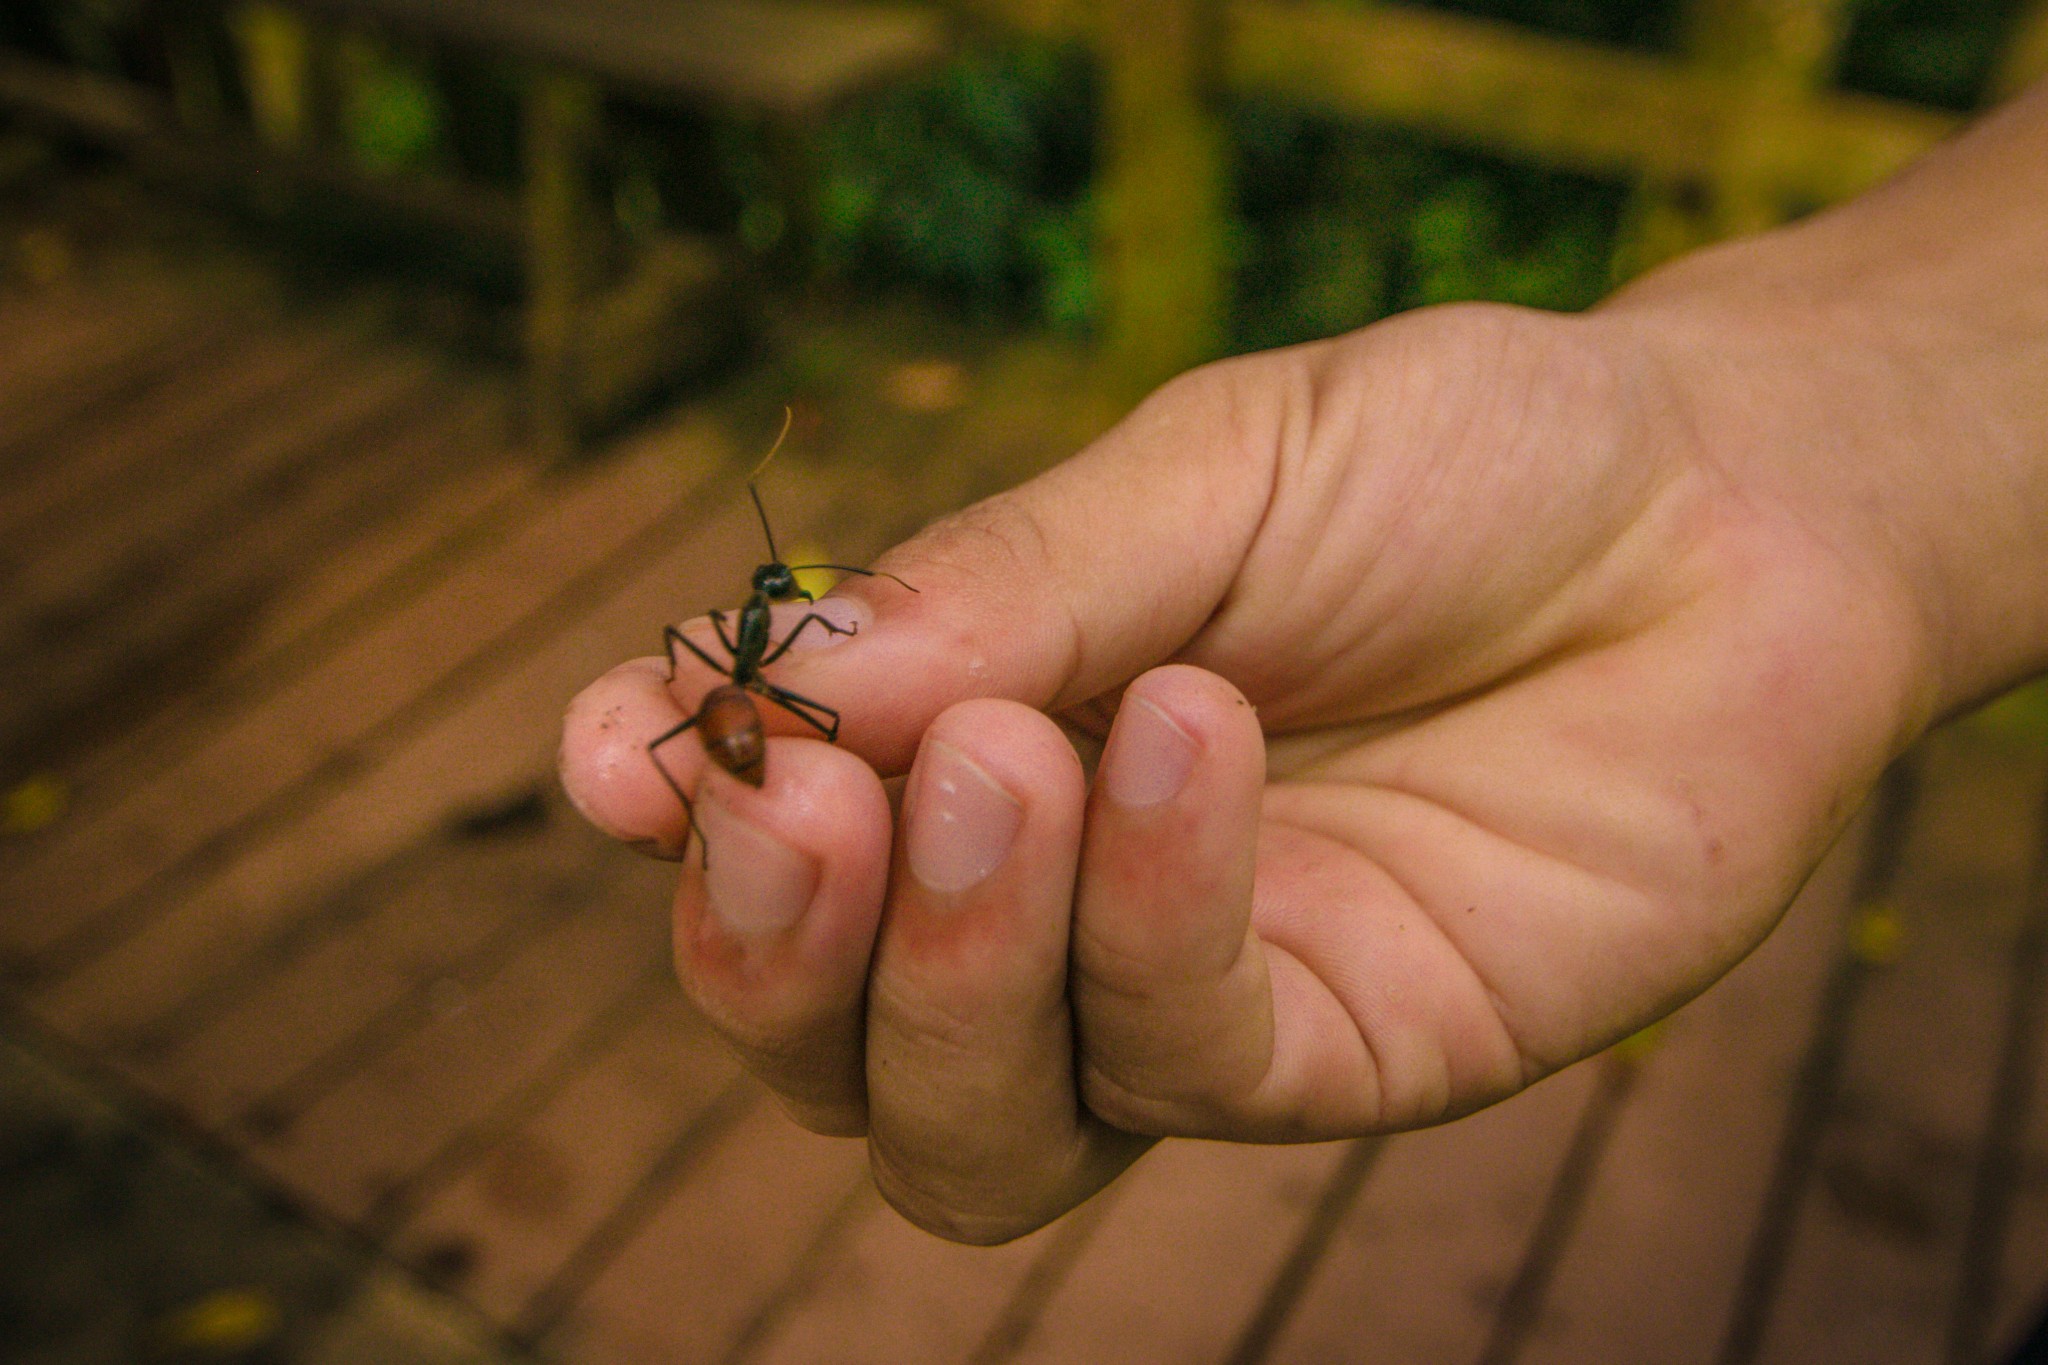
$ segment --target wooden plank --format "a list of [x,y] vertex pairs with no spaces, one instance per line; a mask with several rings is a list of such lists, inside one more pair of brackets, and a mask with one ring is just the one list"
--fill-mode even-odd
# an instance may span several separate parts
[[81,354],[90,361],[94,344],[111,332],[105,296],[74,279],[40,287],[13,285],[0,295],[0,313],[8,324],[0,333],[0,376],[6,376],[6,387],[0,387],[0,395],[12,395],[17,387],[25,391],[31,382],[48,382],[48,372],[73,362]]
[[1317,1203],[1318,1195],[1345,1155],[1346,1144],[1264,1147],[1175,1140],[1158,1147],[1123,1179],[1117,1201],[1029,1330],[1001,1359],[1023,1361],[1190,1362],[1224,1359]]
[[2036,1323],[2048,1316],[2048,803],[2043,803],[2024,920],[2014,945],[2004,1036],[1965,1228],[1959,1291],[1951,1317],[1948,1346],[1950,1360],[2004,1359]]
[[250,1147],[250,1156],[328,1215],[355,1222],[365,1216],[441,1144],[484,1115],[495,1100],[540,1069],[604,1008],[666,962],[667,918],[655,907],[615,900],[560,919],[493,977],[447,1000],[425,1025],[373,1059],[288,1125]]
[[282,1096],[306,1092],[308,1074],[334,1075],[429,1015],[449,989],[469,990],[553,920],[612,888],[622,871],[617,853],[554,803],[540,802],[536,827],[464,833],[460,821],[438,828],[385,863],[333,889],[276,936],[241,958],[230,958],[170,1008],[138,1026],[128,1056],[138,1079],[206,1127],[219,1127],[256,1108],[276,1111]]
[[[522,1321],[539,1296],[662,1158],[738,1080],[738,1064],[676,990],[669,990],[610,1048],[519,1127],[503,1135],[421,1209],[395,1237],[394,1252],[438,1283],[454,1288],[494,1320],[508,1326]],[[647,901],[642,912],[653,914],[659,901]]]
[[608,1365],[659,1365],[724,1359],[789,1280],[871,1195],[863,1143],[806,1134],[766,1102],[756,1104],[712,1149],[702,1155],[629,1243],[578,1299],[547,1342],[553,1353],[566,1361]]
[[[752,512],[720,489],[718,514],[694,537],[681,534],[700,504],[687,497],[667,509],[672,520],[654,519],[553,595],[556,609],[532,608],[526,629],[471,653],[390,723],[313,771],[249,824],[231,827],[229,849],[161,900],[161,910],[80,971],[37,992],[32,1003],[60,1031],[104,1045],[177,999],[218,962],[275,931],[317,890],[381,859],[457,802],[484,800],[551,770],[562,704],[603,665],[646,648],[676,601],[714,601],[732,592],[735,564],[751,563],[759,548]],[[218,778],[226,801],[287,756],[270,752]],[[361,661],[365,670],[394,671],[407,656],[397,650],[373,649]],[[327,685],[366,692],[376,681],[335,671],[321,675]],[[543,561],[528,565],[523,582],[554,581],[560,566]],[[794,514],[810,490],[789,489],[783,502]],[[457,619],[418,623],[453,633],[466,623]],[[794,518],[800,534],[814,534],[812,514]],[[446,605],[461,614],[473,605],[458,597]]]
[[436,384],[413,385],[318,437],[285,467],[270,472],[236,497],[251,510],[224,509],[217,526],[196,529],[186,538],[194,553],[174,554],[124,590],[73,605],[38,656],[33,683],[16,700],[24,720],[0,725],[0,752],[16,771],[45,771],[71,752],[148,715],[175,693],[210,676],[253,622],[261,617],[279,586],[417,491],[429,490],[452,470],[454,452],[471,448],[490,412],[483,398]]
[[[616,559],[635,538],[680,533],[719,449],[702,430],[670,441],[651,438],[617,461],[578,469],[562,478],[546,516],[507,527],[508,536],[438,570],[431,589],[404,602],[311,672],[271,695],[182,761],[136,775],[110,808],[59,829],[7,880],[10,899],[25,910],[0,925],[0,944],[21,958],[52,953],[79,961],[107,949],[189,888],[225,867],[237,850],[258,838],[249,822],[273,821],[314,782],[317,796],[372,746],[426,722],[446,703],[434,689],[481,650],[523,648],[530,633],[555,631],[561,612],[584,610],[576,585],[596,573],[608,590]],[[473,789],[480,798],[494,788],[486,782]],[[483,665],[470,663],[470,677],[480,679]]]
[[207,548],[209,542],[262,515],[256,501],[267,483],[275,484],[320,455],[323,441],[426,387],[415,364],[393,356],[365,356],[363,365],[336,364],[332,356],[303,375],[290,403],[279,407],[242,406],[203,445],[170,452],[137,471],[118,488],[79,507],[28,560],[9,594],[17,609],[8,613],[14,644],[55,645],[72,622],[87,620],[95,607],[148,588]]
[[902,1361],[975,1363],[1005,1359],[1034,1323],[1044,1302],[1057,1292],[1086,1243],[1117,1198],[1114,1188],[1047,1228],[995,1248],[952,1244],[921,1230],[882,1204],[867,1210],[847,1234],[836,1255],[805,1296],[790,1303],[744,1357],[749,1365],[800,1365],[828,1358],[840,1365],[892,1365]]
[[1611,275],[1625,280],[1708,242],[1770,228],[1805,206],[1783,198],[1778,186],[1752,172],[1765,140],[1749,125],[1779,107],[1808,103],[1826,93],[1848,16],[1839,0],[1720,0],[1688,7],[1684,49],[1696,71],[1719,82],[1726,92],[1714,168],[1706,178],[1673,182],[1651,173],[1639,181],[1612,256]]
[[[53,463],[61,467],[73,449],[128,421],[135,410],[165,395],[191,370],[211,365],[232,352],[239,337],[257,323],[262,312],[229,306],[212,308],[135,351],[121,352],[42,394],[34,411],[0,423],[0,468],[11,485],[28,483],[48,474]],[[18,496],[18,489],[10,489],[8,502]]]
[[0,332],[11,339],[0,353],[0,441],[32,441],[53,408],[67,408],[98,391],[110,373],[147,355],[204,316],[200,301],[184,290],[158,283],[116,293],[93,282],[80,281],[51,288],[9,306],[9,325]]
[[426,592],[461,558],[550,512],[553,488],[544,479],[544,463],[527,448],[503,441],[503,411],[486,421],[499,435],[468,454],[448,478],[429,483],[378,524],[364,528],[285,585],[202,688],[179,693],[140,724],[69,755],[59,769],[68,783],[75,818],[88,819],[121,798],[135,771],[171,767],[203,749],[236,720],[345,650],[354,639]]
[[[302,329],[247,328],[218,350],[190,360],[165,377],[166,382],[92,430],[76,434],[58,449],[44,450],[11,474],[0,498],[0,531],[7,545],[0,572],[10,576],[20,570],[19,561],[60,540],[67,530],[91,518],[96,505],[118,501],[148,484],[160,463],[184,466],[227,437],[238,411],[251,404],[275,403],[333,359],[343,341],[339,336]],[[9,614],[21,609],[9,596]]]
[[1928,745],[1924,811],[1895,893],[1905,935],[1896,960],[1871,974],[1864,986],[1815,1175],[1763,1340],[1761,1357],[1920,1361],[1940,1358],[1958,1278],[1972,1164],[1995,1072],[2007,972],[2021,916],[2043,775],[2041,758],[2009,752],[1960,730]]
[[485,408],[466,445],[448,449],[449,459],[436,464],[434,475],[373,524],[359,528],[344,543],[332,547],[283,586],[234,657],[224,662],[223,676],[238,677],[261,670],[296,643],[320,637],[394,577],[411,575],[437,556],[437,548],[472,531],[502,524],[521,513],[538,514],[553,498],[533,486],[543,473],[543,462],[508,436],[506,393],[498,386],[482,400]]
[[1584,1064],[1566,1071],[1503,1103],[1444,1126],[1390,1138],[1361,1197],[1339,1227],[1299,1299],[1264,1349],[1250,1351],[1242,1342],[1228,1359],[1236,1362],[1453,1361],[1477,1359],[1499,1303],[1535,1228],[1562,1159],[1596,1086],[1597,1068]]
[[1741,1276],[1746,1239],[1763,1203],[1800,1063],[1813,1032],[1830,967],[1840,949],[1866,823],[1857,825],[1837,846],[1769,939],[1723,979],[1668,1021],[1637,1065],[1638,1075],[1532,1336],[1516,1359],[1534,1362],[1609,1360],[1709,1361],[1715,1357]]

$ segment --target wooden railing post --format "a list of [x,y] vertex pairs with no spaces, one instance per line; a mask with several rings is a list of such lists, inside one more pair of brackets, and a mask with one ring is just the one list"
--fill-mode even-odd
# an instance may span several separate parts
[[1992,99],[2001,99],[2015,94],[2038,79],[2048,76],[2048,0],[2032,0],[2019,13],[1999,65],[1993,76],[1989,92]]
[[1221,25],[1216,0],[1118,0],[1097,9],[1096,45],[1104,87],[1098,194],[1099,263],[1103,302],[1102,351],[1108,382],[1119,395],[1136,395],[1221,351],[1227,295],[1225,149],[1212,101]]
[[598,98],[587,80],[541,69],[529,76],[525,97],[524,133],[526,230],[525,333],[528,390],[527,412],[534,439],[545,448],[563,452],[574,447],[577,437],[575,365],[577,321],[589,281],[585,277],[587,241],[591,225],[585,160],[597,118]]
[[257,135],[274,147],[300,149],[309,142],[310,114],[310,47],[306,25],[297,14],[275,3],[260,2],[243,5],[230,14],[230,29],[240,50],[244,83],[251,120]]
[[1763,173],[1765,129],[1782,110],[1817,96],[1831,79],[1846,19],[1846,0],[1694,0],[1690,49],[1695,67],[1707,75],[1718,100],[1718,143],[1704,178],[1690,183],[1648,178],[1641,185],[1615,259],[1615,274],[1624,278],[1706,242],[1763,230],[1782,221],[1788,209],[1778,186]]

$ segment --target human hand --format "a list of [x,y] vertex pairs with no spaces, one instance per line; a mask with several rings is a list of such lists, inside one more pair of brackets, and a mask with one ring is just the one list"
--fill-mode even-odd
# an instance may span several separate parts
[[[775,731],[764,790],[741,786],[680,741],[662,755],[695,802],[712,858],[684,861],[675,909],[677,969],[693,998],[801,1121],[824,1132],[867,1133],[880,1188],[915,1221],[952,1237],[987,1242],[1029,1231],[1085,1198],[1162,1134],[1300,1141],[1431,1123],[1484,1105],[1627,1034],[1698,992],[1761,939],[1884,763],[1931,714],[1921,617],[1906,580],[1851,527],[1788,498],[1786,402],[1747,425],[1679,379],[1677,357],[1625,310],[1580,319],[1471,306],[1412,315],[1336,341],[1225,363],[1183,377],[1068,465],[927,530],[880,561],[919,593],[874,578],[847,583],[820,608],[860,633],[790,653],[775,681],[844,710],[839,749],[762,707]],[[720,679],[643,659],[613,671],[570,709],[564,775],[581,808],[612,833],[679,850],[686,817],[642,749]],[[1054,717],[1108,742],[1092,789]],[[899,822],[877,777],[910,771]]]

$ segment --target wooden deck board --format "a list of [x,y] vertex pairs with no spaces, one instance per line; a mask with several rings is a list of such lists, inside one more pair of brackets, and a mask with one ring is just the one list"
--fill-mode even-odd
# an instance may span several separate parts
[[10,325],[0,340],[0,432],[14,436],[40,433],[52,419],[90,405],[104,393],[108,382],[169,344],[174,346],[199,316],[192,293],[175,285],[132,285],[118,292],[83,284],[68,284],[15,296],[9,304]]
[[374,1210],[444,1143],[487,1114],[492,1104],[564,1047],[588,1024],[665,962],[666,919],[643,906],[599,904],[586,913],[562,915],[497,972],[475,984],[454,986],[418,1029],[374,1057],[253,1146],[252,1155],[318,1207],[347,1222],[358,1222]]
[[386,514],[338,544],[324,547],[315,561],[296,566],[294,576],[268,604],[241,647],[221,664],[220,676],[224,681],[262,670],[295,644],[321,642],[328,633],[340,633],[346,616],[371,611],[379,590],[433,560],[442,543],[504,522],[514,502],[532,501],[533,485],[542,475],[540,460],[509,447],[503,435],[508,423],[502,393],[477,394],[446,442],[458,458],[435,463],[455,466],[408,487],[401,505],[384,509]]
[[1072,1261],[1117,1196],[1110,1192],[1047,1228],[1002,1246],[986,1248],[952,1244],[919,1229],[880,1203],[866,1210],[838,1247],[836,1257],[801,1300],[789,1305],[747,1358],[749,1365],[800,1365],[828,1358],[842,1365],[890,1365],[907,1360],[937,1365],[979,1365],[1007,1358],[1072,1266]]
[[1971,1175],[1996,1065],[2011,957],[2034,847],[2044,770],[2037,757],[2002,754],[1950,733],[1928,744],[1921,813],[1894,896],[1905,934],[1896,958],[1872,971],[1857,1007],[1842,1079],[1765,1339],[1762,1359],[1801,1359],[1821,1351],[1872,1362],[1941,1360],[1955,1298]]
[[1346,1143],[1270,1148],[1199,1142],[1166,1142],[1123,1179],[1124,1189],[1035,1321],[1004,1360],[1056,1362],[1189,1362],[1224,1359],[1345,1153]]
[[1477,1359],[1599,1076],[1594,1065],[1575,1066],[1500,1105],[1447,1126],[1391,1137],[1367,1185],[1266,1350],[1232,1364],[1326,1362],[1469,1362]]
[[320,437],[316,443],[329,458],[279,470],[246,498],[264,509],[255,520],[191,528],[184,542],[139,557],[121,570],[123,580],[39,619],[33,678],[22,681],[14,725],[0,724],[0,743],[17,771],[39,771],[148,715],[189,682],[209,677],[263,613],[279,585],[413,494],[431,489],[441,476],[412,466],[421,457],[474,431],[489,409],[487,399],[434,385],[407,389]]
[[[1840,842],[1769,940],[1736,969],[1671,1019],[1651,1041],[1543,1308],[1541,1324],[1517,1359],[1551,1363],[1603,1360],[1713,1361],[1719,1351],[1742,1275],[1747,1238],[1763,1206],[1801,1058],[1812,1034],[1829,968],[1842,948],[1848,900],[1867,825],[1864,821]],[[1625,1282],[1613,1273],[1622,1264],[1633,1269]]]
[[688,1169],[636,1235],[577,1299],[568,1315],[551,1334],[550,1344],[566,1361],[596,1365],[668,1365],[725,1360],[804,1262],[807,1254],[869,1191],[864,1146],[854,1141],[813,1136],[800,1130],[763,1097]]
[[482,546],[438,575],[433,588],[361,633],[321,667],[235,717],[233,725],[175,766],[151,770],[120,792],[111,808],[61,829],[11,880],[13,894],[36,911],[0,927],[0,940],[19,953],[34,954],[111,916],[142,920],[158,885],[196,882],[230,831],[315,780],[315,775],[420,709],[420,698],[483,649],[535,619],[560,588],[600,564],[619,542],[696,505],[692,469],[707,469],[719,451],[688,442],[678,449],[649,446],[630,457],[561,482],[545,515],[512,527],[507,538]]
[[179,459],[162,450],[122,471],[117,486],[97,486],[52,517],[9,593],[9,638],[47,649],[63,640],[63,629],[74,621],[90,622],[94,608],[118,607],[159,584],[173,570],[205,567],[197,562],[223,538],[261,529],[273,502],[321,469],[346,463],[320,459],[332,443],[360,438],[382,412],[429,388],[432,380],[399,359],[376,365],[349,364],[338,338],[322,347],[310,342],[281,358],[265,379],[287,379],[293,385],[289,402],[260,382],[193,437]]
[[219,345],[186,365],[169,367],[158,375],[159,381],[120,405],[93,405],[73,430],[57,438],[21,438],[0,497],[0,532],[8,544],[0,565],[9,594],[5,607],[10,616],[20,607],[11,589],[22,560],[59,541],[98,505],[121,505],[159,467],[185,465],[222,438],[221,427],[250,402],[290,402],[295,385],[335,352],[343,338],[299,329],[275,330],[254,316],[241,329],[222,325]]
[[[380,628],[408,603],[432,591],[452,565],[541,512],[545,497],[539,460],[492,439],[476,459],[449,478],[432,482],[385,518],[279,584],[245,634],[219,657],[205,687],[177,691],[139,722],[75,749],[57,763],[80,809],[98,812],[126,799],[139,771],[168,770],[191,759],[279,694],[343,654],[363,633]],[[0,853],[0,870],[27,857],[25,848],[10,860]],[[503,425],[502,400],[487,425]]]
[[169,529],[154,517],[155,495],[190,496],[182,487],[188,480],[218,480],[229,474],[226,464],[249,456],[221,449],[232,443],[251,444],[251,417],[286,416],[369,367],[360,338],[344,328],[285,322],[253,314],[235,323],[222,321],[220,345],[175,367],[126,403],[92,406],[64,433],[22,442],[3,511],[10,531],[36,550],[80,551],[92,546],[112,548],[117,558]]
[[[208,1126],[224,1125],[258,1107],[271,1108],[310,1071],[333,1071],[335,1057],[366,1052],[375,1036],[405,1030],[432,1011],[436,990],[462,983],[515,949],[549,920],[580,911],[609,878],[616,864],[587,849],[572,857],[557,838],[516,833],[470,837],[437,828],[430,836],[337,890],[247,957],[221,962],[213,977],[137,1030],[130,1056],[143,1081]],[[557,807],[552,822],[567,820]]]
[[676,990],[668,990],[605,1052],[517,1128],[502,1135],[409,1219],[394,1241],[395,1252],[439,1283],[450,1285],[497,1322],[519,1322],[568,1263],[655,1164],[738,1083],[739,1066]]

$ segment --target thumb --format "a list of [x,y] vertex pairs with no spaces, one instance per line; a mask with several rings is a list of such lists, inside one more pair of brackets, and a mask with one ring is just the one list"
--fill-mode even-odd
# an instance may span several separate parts
[[886,773],[907,769],[925,728],[950,704],[994,695],[1053,711],[1101,694],[1173,655],[1198,632],[1224,599],[1255,537],[1269,500],[1290,384],[1273,372],[1281,356],[1254,356],[1208,366],[1172,381],[1082,453],[1027,483],[941,520],[880,558],[876,564],[916,592],[877,576],[844,581],[819,608],[827,616],[858,627],[853,636],[814,635],[818,647],[794,650],[776,669],[781,685],[841,709],[840,741]]

